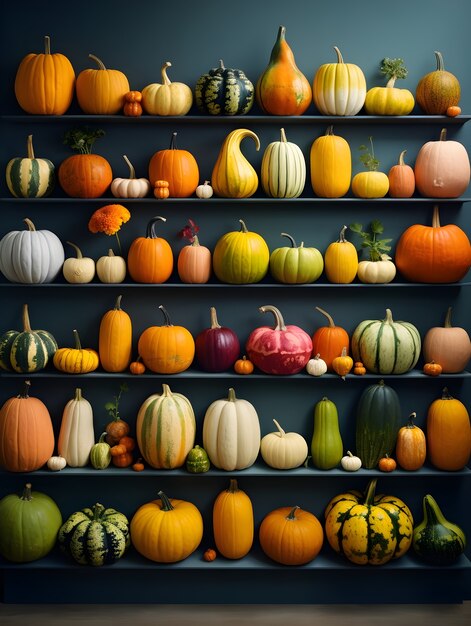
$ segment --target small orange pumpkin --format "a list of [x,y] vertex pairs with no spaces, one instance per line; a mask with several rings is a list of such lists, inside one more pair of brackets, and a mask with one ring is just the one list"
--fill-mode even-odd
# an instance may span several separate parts
[[215,550],[213,548],[209,548],[204,551],[203,555],[203,559],[208,562],[212,562],[213,561],[217,558],[217,554]]
[[342,349],[341,355],[334,358],[332,362],[332,370],[340,376],[345,380],[346,375],[351,371],[354,363],[352,358],[347,355],[347,348],[344,346]]
[[142,458],[138,458],[138,460],[132,465],[132,469],[137,472],[140,472],[144,470],[145,468]]
[[390,168],[388,173],[389,185],[389,189],[388,193],[390,197],[397,198],[409,198],[413,196],[415,189],[415,174],[413,168],[404,162],[404,156],[407,151],[403,150],[399,156],[398,163]]
[[245,355],[240,359],[236,360],[234,364],[234,371],[239,374],[244,375],[249,375],[253,373],[254,369],[254,365]]
[[397,466],[397,464],[395,460],[387,454],[379,460],[378,464],[378,468],[380,471],[387,472],[391,472],[395,470]]
[[148,177],[150,181],[165,180],[169,182],[169,193],[172,198],[189,197],[193,195],[199,183],[199,170],[197,162],[195,158],[189,151],[181,149],[177,149],[176,142],[177,133],[173,132],[169,149],[160,150],[154,153],[149,162],[149,175]]
[[141,104],[142,98],[142,93],[139,91],[128,91],[124,96],[123,114],[127,116],[138,117],[142,115],[143,109]]
[[460,106],[456,105],[451,105],[447,108],[446,113],[446,115],[450,117],[455,117],[461,114],[462,110]]
[[136,360],[131,362],[129,367],[130,373],[136,375],[140,375],[144,374],[146,369],[144,364],[142,362],[140,356],[138,356]]
[[429,376],[438,376],[442,373],[443,369],[442,366],[434,361],[430,361],[430,362],[425,363],[423,367],[423,373]]
[[154,184],[154,196],[159,199],[165,199],[169,197],[170,193],[169,186],[169,182],[165,180],[157,180]]
[[366,369],[364,365],[361,361],[356,361],[358,362],[354,362],[353,369],[353,374],[355,375],[362,376],[366,374]]

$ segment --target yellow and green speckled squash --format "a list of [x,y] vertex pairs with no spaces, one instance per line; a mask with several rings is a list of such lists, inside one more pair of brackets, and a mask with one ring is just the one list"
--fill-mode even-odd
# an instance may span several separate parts
[[414,523],[412,513],[406,504],[396,496],[382,495],[375,495],[377,479],[371,479],[365,493],[353,490],[335,496],[328,504],[325,510],[325,533],[331,547],[352,562],[361,565],[382,565],[393,559],[399,558],[407,552],[412,543]]
[[258,185],[258,176],[254,168],[242,153],[240,147],[241,142],[244,138],[249,137],[253,139],[255,143],[257,152],[260,148],[260,142],[258,137],[253,131],[246,129],[236,129],[228,134],[223,142],[216,162],[213,168],[211,182],[214,192],[218,197],[233,198],[246,198],[250,197],[257,191]]
[[13,158],[7,163],[6,170],[6,182],[9,190],[14,197],[25,198],[46,197],[50,195],[54,188],[55,184],[55,166],[49,159],[43,158],[35,158],[32,140],[32,135],[28,135],[27,142],[27,157],[17,157]]
[[295,198],[300,196],[304,189],[306,176],[306,165],[304,156],[299,146],[287,140],[284,128],[280,129],[280,141],[270,143],[265,150],[262,160],[261,169],[261,179],[263,190],[267,196],[275,198]]

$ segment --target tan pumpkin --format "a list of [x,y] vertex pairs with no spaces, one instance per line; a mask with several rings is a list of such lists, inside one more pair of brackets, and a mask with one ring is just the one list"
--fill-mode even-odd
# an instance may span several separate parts
[[190,284],[203,284],[208,282],[211,275],[212,267],[212,260],[211,251],[207,247],[200,244],[197,234],[195,235],[192,243],[185,246],[180,250],[177,261],[177,269],[180,280],[185,283]]
[[124,97],[130,90],[129,82],[125,74],[119,70],[111,69],[107,69],[102,61],[94,55],[89,54],[89,58],[97,63],[99,69],[86,69],[81,71],[77,77],[76,84],[76,94],[79,106],[84,113],[98,115],[112,115],[122,112]]
[[92,258],[87,257],[83,257],[81,250],[78,246],[71,242],[66,242],[73,247],[76,253],[76,257],[70,257],[65,260],[62,268],[63,276],[68,283],[81,284],[90,283],[94,278],[96,269],[95,262]]
[[171,62],[167,61],[161,66],[161,83],[151,83],[142,89],[142,105],[145,112],[151,115],[170,116],[181,116],[187,114],[191,107],[193,102],[193,92],[189,86],[180,82],[171,82],[167,74],[167,69],[172,66]]
[[128,367],[132,358],[132,322],[130,316],[121,307],[121,303],[122,295],[119,295],[116,300],[114,308],[106,312],[101,319],[99,330],[99,351],[100,362],[104,370],[108,372],[124,372]]
[[308,455],[308,446],[306,440],[301,434],[294,432],[286,432],[280,425],[277,420],[273,419],[275,425],[277,430],[267,434],[261,439],[260,451],[262,457],[266,464],[273,468],[286,470],[301,466],[305,461]]
[[323,136],[317,138],[313,143],[310,150],[310,164],[311,184],[314,192],[318,197],[333,198],[344,197],[350,188],[352,168],[351,153],[350,147],[348,143],[344,138],[334,135],[333,130],[333,126],[329,126]]
[[464,328],[452,326],[452,307],[448,307],[443,326],[430,328],[426,333],[423,340],[423,356],[425,362],[434,362],[440,365],[442,369],[442,373],[458,373],[463,371],[466,367],[471,357],[471,342],[469,334]]
[[121,256],[116,256],[111,248],[109,250],[107,255],[99,258],[96,263],[96,272],[99,279],[102,283],[119,283],[123,282],[126,276],[127,268],[125,259]]
[[65,459],[70,467],[83,467],[88,464],[91,450],[95,444],[95,440],[92,404],[82,396],[82,390],[77,387],[73,398],[67,402],[63,411],[57,446],[59,455]]

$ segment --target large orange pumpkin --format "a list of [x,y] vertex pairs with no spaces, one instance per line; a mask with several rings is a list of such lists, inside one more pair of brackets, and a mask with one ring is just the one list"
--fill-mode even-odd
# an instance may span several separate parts
[[30,381],[25,381],[24,390],[17,396],[11,397],[5,402],[0,410],[0,466],[8,471],[17,472],[29,472],[37,470],[44,465],[53,453],[55,441],[51,418],[47,407],[40,399],[29,396]]
[[79,105],[83,112],[87,114],[104,115],[111,115],[116,114],[122,111],[125,94],[129,92],[130,88],[128,80],[124,73],[118,70],[111,69],[107,69],[101,60],[90,53],[88,57],[95,61],[98,65],[98,69],[86,69],[80,72],[77,77],[76,86],[76,92]]
[[158,180],[164,180],[169,182],[169,193],[170,197],[190,197],[195,191],[199,183],[199,170],[197,162],[195,158],[189,151],[177,148],[176,143],[177,132],[173,132],[169,149],[160,150],[154,153],[149,162],[149,179],[152,185]]
[[405,279],[415,282],[434,283],[449,283],[459,281],[467,272],[471,265],[471,244],[465,232],[459,226],[451,224],[441,227],[439,217],[439,209],[436,205],[433,211],[432,226],[426,226],[419,224],[410,226],[403,232],[398,241],[395,254],[395,264]]
[[113,178],[112,170],[108,161],[102,156],[95,154],[77,154],[66,158],[60,165],[58,171],[58,177],[60,185],[65,193],[70,197],[79,198],[97,198],[102,196],[109,187]]
[[163,283],[171,276],[173,269],[173,252],[168,242],[164,238],[156,236],[155,225],[159,220],[166,221],[166,218],[157,215],[148,222],[146,233],[146,237],[138,237],[132,242],[128,252],[127,263],[129,273],[133,280],[140,283],[159,284]]
[[14,87],[16,98],[21,108],[28,113],[39,115],[62,115],[69,109],[74,95],[75,81],[75,73],[71,63],[67,57],[59,53],[50,54],[50,37],[45,35],[45,53],[39,54],[30,53],[23,58],[17,70]]
[[350,340],[348,332],[344,328],[335,325],[333,318],[329,313],[319,307],[315,308],[328,319],[328,325],[317,328],[312,337],[313,349],[312,356],[315,357],[319,354],[322,359],[326,364],[329,371],[334,372],[332,365],[333,360],[341,355],[344,348],[346,348],[346,355],[349,355]]

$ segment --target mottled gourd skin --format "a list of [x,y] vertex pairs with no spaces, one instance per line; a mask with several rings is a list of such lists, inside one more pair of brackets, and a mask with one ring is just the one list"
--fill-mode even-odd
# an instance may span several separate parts
[[195,86],[195,102],[198,109],[203,113],[213,115],[243,115],[249,112],[253,105],[255,94],[254,86],[241,69],[225,68],[221,59],[219,68],[214,68],[199,78]]

